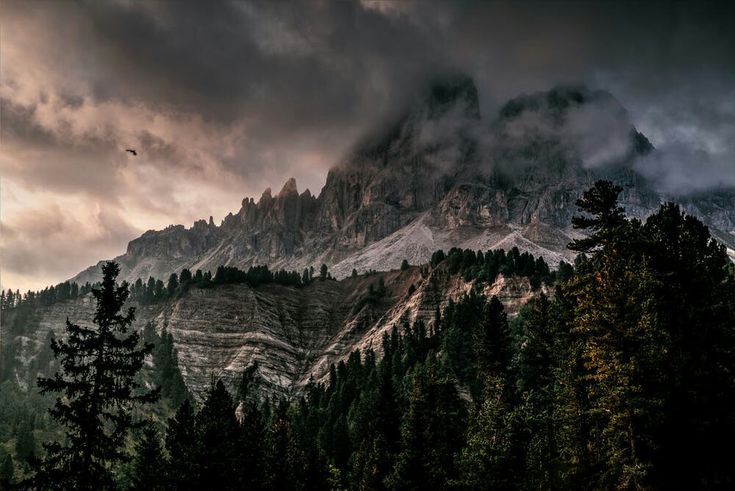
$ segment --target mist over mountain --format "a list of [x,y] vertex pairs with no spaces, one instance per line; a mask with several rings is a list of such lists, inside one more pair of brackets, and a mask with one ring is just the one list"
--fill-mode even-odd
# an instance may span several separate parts
[[[354,268],[359,272],[396,268],[404,258],[416,265],[427,261],[434,250],[459,247],[477,250],[515,247],[543,257],[552,264],[574,258],[565,245],[578,234],[569,225],[577,197],[597,179],[609,179],[624,188],[620,199],[628,214],[644,218],[664,200],[675,199],[713,228],[714,233],[730,247],[734,243],[730,231],[735,229],[732,189],[676,197],[665,193],[666,184],[641,171],[658,153],[648,139],[635,128],[626,109],[610,93],[581,86],[558,86],[547,91],[517,96],[501,106],[497,114],[481,115],[478,91],[471,77],[457,74],[436,79],[418,90],[405,110],[358,139],[328,173],[325,184],[317,196],[307,189],[300,193],[294,179],[288,179],[279,193],[267,188],[258,199],[244,198],[239,212],[229,214],[219,225],[202,219],[189,228],[179,225],[146,233],[129,243],[126,253],[114,259],[122,265],[122,276],[129,281],[151,277],[163,278],[182,269],[213,271],[221,264],[245,269],[257,265],[297,271],[326,264],[338,279],[348,275]],[[94,266],[73,278],[76,282],[96,281],[99,268]]]

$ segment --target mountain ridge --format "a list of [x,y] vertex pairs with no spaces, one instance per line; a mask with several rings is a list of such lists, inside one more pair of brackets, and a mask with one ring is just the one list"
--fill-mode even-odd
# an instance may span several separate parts
[[[426,262],[434,250],[455,247],[482,249],[515,246],[541,256],[553,264],[573,257],[565,245],[578,234],[569,225],[577,197],[597,179],[607,178],[622,186],[621,202],[629,215],[644,217],[669,197],[656,192],[654,185],[634,169],[635,159],[656,151],[648,139],[636,129],[622,105],[610,93],[581,86],[556,87],[548,91],[519,96],[503,105],[495,118],[486,123],[481,117],[478,92],[470,77],[455,75],[429,85],[413,105],[390,123],[364,136],[328,173],[323,188],[316,197],[308,189],[299,194],[295,179],[289,178],[275,196],[268,187],[258,199],[244,198],[239,212],[228,214],[219,225],[199,219],[190,229],[180,225],[147,232],[130,242],[125,253],[114,259],[121,264],[121,278],[130,281],[151,276],[163,278],[184,268],[214,271],[219,265],[246,267],[265,264],[274,269],[300,270],[327,264],[338,279],[349,275],[354,268],[359,272],[395,268],[404,258],[415,264]],[[679,200],[687,211],[701,217],[730,248],[735,248],[731,230],[735,229],[735,193],[724,191],[717,198],[704,195]],[[99,268],[95,265],[72,278],[79,283],[96,280]]]

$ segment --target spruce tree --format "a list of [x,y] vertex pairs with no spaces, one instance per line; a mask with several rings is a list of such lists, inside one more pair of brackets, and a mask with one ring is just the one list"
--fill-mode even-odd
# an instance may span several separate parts
[[160,433],[152,423],[148,423],[143,427],[141,437],[136,446],[136,454],[134,458],[134,463],[133,480],[131,488],[136,491],[159,491],[167,488],[165,471],[166,463],[162,449]]
[[99,490],[113,487],[114,466],[127,458],[124,441],[130,430],[138,425],[132,418],[131,411],[135,406],[156,401],[158,393],[142,390],[136,380],[146,355],[151,352],[152,346],[139,346],[139,333],[128,331],[134,319],[134,308],[129,308],[125,314],[120,312],[129,295],[127,282],[116,286],[119,267],[115,262],[109,262],[102,267],[103,279],[100,289],[92,289],[97,304],[92,327],[80,326],[67,320],[65,340],[53,340],[52,348],[62,370],[50,378],[39,378],[38,383],[42,393],[60,393],[49,414],[66,428],[65,441],[45,443],[46,455],[35,476],[35,485],[40,488],[87,489]]
[[484,398],[480,406],[472,416],[465,445],[458,459],[458,465],[460,470],[459,489],[514,489],[519,487],[520,474],[516,461],[517,453],[515,447],[518,436],[515,431],[516,427],[512,419],[512,407],[507,398],[506,378],[502,375],[488,374],[484,382]]
[[172,273],[169,277],[166,288],[168,296],[171,298],[176,294],[179,286],[179,282],[178,277],[176,273]]
[[464,406],[457,393],[454,383],[444,378],[438,379],[433,366],[430,362],[424,367],[418,367],[414,376],[407,410],[402,422],[402,450],[397,456],[394,471],[386,480],[387,487],[391,489],[441,489],[451,480],[456,479],[455,455],[460,451],[464,438],[464,430],[466,423]]
[[168,420],[165,442],[166,449],[169,455],[169,462],[167,470],[168,480],[175,489],[194,489],[199,470],[199,463],[197,459],[197,446],[196,421],[194,410],[189,399],[185,399],[173,417]]
[[478,371],[481,379],[491,374],[498,375],[506,374],[510,368],[511,351],[510,332],[506,315],[503,305],[495,295],[485,305],[481,322],[473,334],[474,340],[474,348],[478,364]]
[[525,431],[519,443],[524,447],[525,473],[525,481],[532,489],[551,489],[560,487],[556,475],[558,456],[554,415],[555,407],[556,370],[555,363],[555,341],[556,337],[551,320],[551,304],[545,294],[533,300],[525,313],[517,357],[516,382],[520,403],[516,409]]
[[660,382],[666,386],[665,420],[656,435],[658,448],[653,473],[663,488],[684,487],[691,488],[734,487],[731,455],[720,450],[730,446],[735,437],[735,380],[732,375],[732,368],[735,364],[735,299],[732,294],[735,284],[732,266],[724,246],[711,237],[707,227],[694,217],[685,215],[677,205],[668,202],[646,221],[644,229],[651,266],[659,281],[657,285],[658,317],[664,324],[671,340],[665,368],[668,377]]
[[200,489],[238,489],[240,447],[239,442],[240,429],[236,418],[234,401],[222,382],[218,381],[210,389],[200,411],[196,416],[197,455],[200,471],[196,482]]

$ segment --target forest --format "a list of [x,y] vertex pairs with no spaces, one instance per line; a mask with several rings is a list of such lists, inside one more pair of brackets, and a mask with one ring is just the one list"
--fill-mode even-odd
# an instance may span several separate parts
[[[0,394],[0,436],[13,438],[15,449],[0,456],[0,486],[6,489],[371,489],[410,490],[439,489],[733,489],[735,482],[735,271],[724,247],[711,237],[707,227],[669,202],[644,221],[627,217],[617,201],[621,188],[600,180],[576,202],[581,212],[572,223],[587,235],[568,244],[578,259],[552,272],[543,260],[517,251],[436,251],[428,267],[446,267],[479,285],[506,274],[527,275],[538,292],[516,317],[510,319],[497,297],[485,298],[478,287],[436,313],[433,322],[396,325],[377,351],[356,352],[330,368],[327,383],[311,383],[298,399],[262,398],[257,364],[247,369],[235,389],[215,380],[199,403],[184,386],[170,334],[147,327],[141,334],[128,329],[135,311],[121,311],[130,295],[148,295],[148,284],[117,285],[118,265],[108,263],[103,282],[91,289],[97,301],[96,329],[82,328],[68,321],[66,340],[49,339],[37,385],[43,394],[24,396],[11,380],[4,380]],[[205,281],[242,282],[281,281],[295,286],[313,279],[313,273],[277,275],[224,269]],[[198,280],[181,272],[169,294]],[[142,383],[146,357],[153,358],[152,384]],[[43,450],[33,437],[43,435]],[[329,278],[325,266],[318,277]]]

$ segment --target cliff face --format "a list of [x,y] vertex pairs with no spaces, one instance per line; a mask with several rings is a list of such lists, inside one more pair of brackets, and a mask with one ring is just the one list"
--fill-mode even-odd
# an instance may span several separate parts
[[[413,267],[405,271],[390,271],[340,280],[315,281],[302,289],[271,284],[253,288],[243,285],[223,285],[206,289],[192,288],[179,299],[148,306],[137,305],[136,329],[151,321],[159,331],[165,327],[173,336],[181,370],[187,385],[195,395],[203,394],[213,378],[221,378],[233,385],[248,365],[257,362],[268,393],[295,394],[311,380],[320,381],[327,375],[329,365],[347,357],[354,349],[380,351],[382,336],[394,326],[401,327],[404,321],[413,322],[420,318],[429,325],[433,324],[437,306],[441,308],[451,299],[456,300],[473,287],[457,275],[449,275],[443,266],[434,269]],[[37,326],[25,340],[17,358],[30,362],[47,338],[48,330],[62,335],[65,318],[84,325],[89,323],[94,313],[94,302],[90,294],[78,299],[38,309],[36,313]],[[534,295],[526,278],[501,278],[484,288],[486,293],[498,295],[512,316]],[[371,284],[376,288],[382,279],[386,287],[385,295],[374,303],[364,301]],[[409,294],[411,284],[416,290]]]
[[[610,179],[623,187],[621,202],[629,214],[644,218],[665,199],[635,169],[636,159],[656,150],[633,126],[624,108],[609,93],[578,87],[562,87],[513,99],[503,106],[495,117],[481,119],[476,87],[470,78],[457,76],[430,85],[402,115],[360,140],[328,174],[325,185],[317,198],[308,189],[299,195],[295,180],[289,179],[276,196],[268,188],[257,201],[246,197],[239,212],[227,216],[220,225],[200,220],[189,230],[180,225],[149,232],[131,242],[126,253],[114,259],[122,265],[122,278],[132,281],[151,276],[164,279],[183,268],[215,271],[220,264],[242,267],[265,264],[274,269],[297,270],[326,263],[337,277],[344,277],[352,271],[381,270],[397,267],[404,258],[414,263],[425,263],[435,249],[457,247],[480,249],[517,247],[543,257],[554,266],[561,259],[572,259],[565,246],[577,233],[569,226],[578,196],[600,178]],[[704,219],[720,239],[735,249],[735,192],[727,191],[680,199],[686,210]],[[97,281],[100,267],[89,268],[73,279],[78,282]]]

